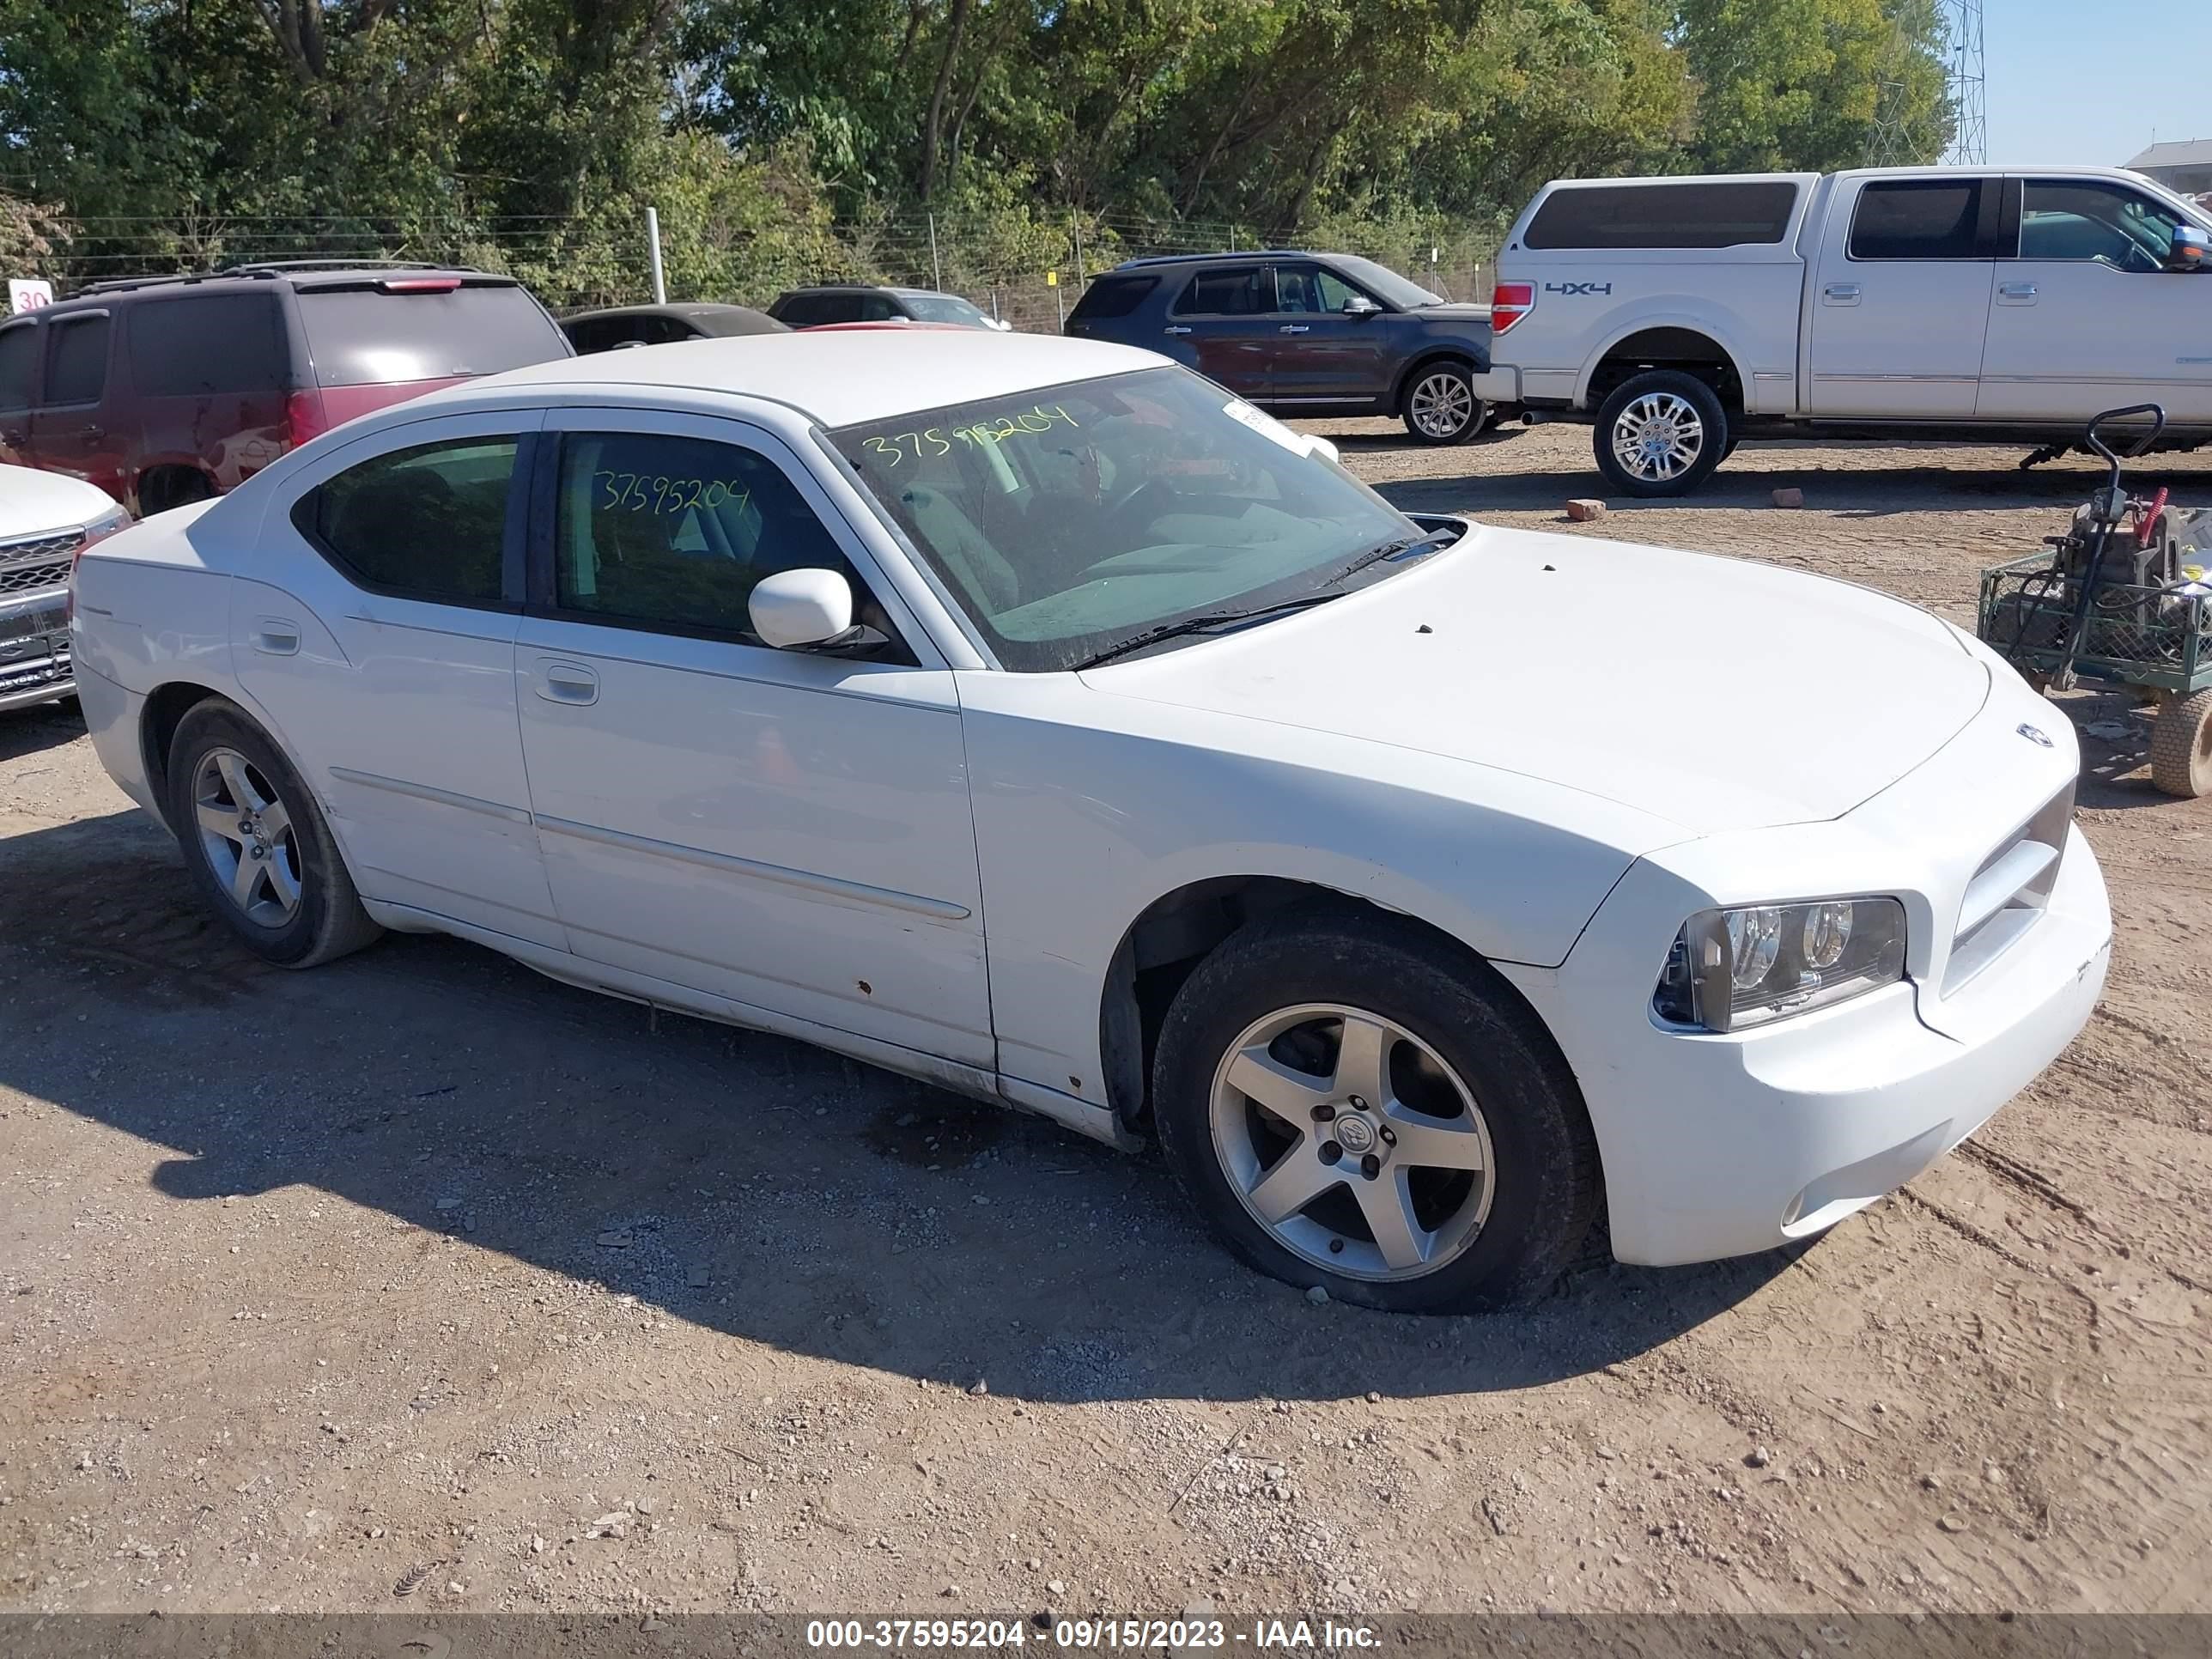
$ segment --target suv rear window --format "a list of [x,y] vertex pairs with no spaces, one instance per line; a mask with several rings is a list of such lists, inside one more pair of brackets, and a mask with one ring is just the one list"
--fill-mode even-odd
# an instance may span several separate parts
[[50,346],[42,404],[61,406],[98,403],[105,391],[111,324],[106,315],[64,318],[50,327]]
[[1799,188],[1790,181],[1741,181],[1738,182],[1573,186],[1553,191],[1537,210],[1522,240],[1529,250],[1717,249],[1738,246],[1779,244],[1785,239]]
[[137,301],[128,308],[128,343],[134,380],[139,392],[154,397],[189,396],[282,389],[290,383],[282,312],[274,293],[239,293]]
[[1205,270],[1196,275],[1174,304],[1174,313],[1179,315],[1251,315],[1273,311],[1274,299],[1269,268],[1262,264]]
[[319,385],[325,387],[398,383],[485,374],[568,356],[565,337],[526,289],[513,285],[469,284],[451,291],[389,292],[379,288],[301,289],[296,296]]
[[1864,186],[1854,212],[1848,255],[1855,260],[1972,259],[1977,258],[1982,186],[1978,179],[1930,179],[1876,181]]
[[1103,276],[1093,281],[1070,313],[1070,322],[1116,319],[1132,314],[1146,296],[1158,286],[1157,276]]

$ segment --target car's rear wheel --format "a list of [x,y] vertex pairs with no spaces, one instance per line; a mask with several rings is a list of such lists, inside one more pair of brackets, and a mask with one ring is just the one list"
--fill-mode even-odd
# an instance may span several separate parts
[[171,744],[167,776],[170,811],[191,876],[209,904],[249,949],[271,963],[299,969],[318,965],[370,944],[382,931],[368,918],[317,804],[281,750],[236,705],[218,696],[197,704],[182,718]]
[[1419,368],[1407,391],[1402,418],[1409,434],[1420,443],[1435,446],[1455,444],[1471,439],[1480,431],[1488,411],[1475,392],[1469,371],[1461,363],[1440,362]]
[[1596,1212],[1597,1152],[1577,1088],[1547,1035],[1502,981],[1409,926],[1346,910],[1260,923],[1227,941],[1187,980],[1169,1013],[1157,1050],[1153,1108],[1164,1154],[1179,1183],[1225,1243],[1261,1272],[1353,1302],[1404,1312],[1449,1312],[1503,1305],[1542,1291],[1572,1262]]
[[1709,477],[1731,447],[1729,416],[1717,392],[1697,377],[1677,370],[1650,370],[1630,377],[1605,398],[1597,411],[1593,447],[1598,471],[1614,491],[1643,497],[1675,496],[1695,489]]

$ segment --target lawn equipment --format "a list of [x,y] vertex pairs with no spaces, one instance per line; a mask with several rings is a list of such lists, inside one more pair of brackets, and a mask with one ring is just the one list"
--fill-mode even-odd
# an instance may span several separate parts
[[2042,691],[2063,690],[2080,684],[2130,691],[2157,708],[2151,746],[2152,781],[2164,793],[2190,798],[2212,793],[2212,509],[2172,506],[2164,487],[2148,498],[2130,496],[2122,482],[2123,458],[2100,433],[2107,424],[2148,416],[2148,429],[2125,454],[2136,459],[2158,441],[2167,420],[2160,404],[2140,404],[2102,412],[2087,422],[2083,444],[2108,464],[2107,483],[2077,508],[2066,533],[2044,538],[2050,552],[1987,569],[1982,575],[1977,633]]

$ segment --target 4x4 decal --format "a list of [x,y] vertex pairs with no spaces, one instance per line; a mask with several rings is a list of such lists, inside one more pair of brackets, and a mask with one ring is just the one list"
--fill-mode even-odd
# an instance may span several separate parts
[[1587,282],[1566,283],[1548,283],[1544,285],[1544,293],[1562,295],[1571,298],[1597,295],[1611,295],[1613,284],[1608,281],[1604,283]]

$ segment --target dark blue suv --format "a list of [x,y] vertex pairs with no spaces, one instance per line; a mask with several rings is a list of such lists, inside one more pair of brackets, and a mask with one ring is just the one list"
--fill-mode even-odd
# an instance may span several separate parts
[[1480,393],[1492,363],[1490,307],[1449,301],[1371,261],[1356,256],[1290,251],[1151,258],[1127,261],[1095,278],[1066,321],[1067,334],[1146,348],[1192,367],[1249,401],[1281,416],[1398,416],[1419,442],[1439,446],[1466,441],[1480,430],[1492,412]]

